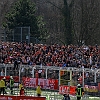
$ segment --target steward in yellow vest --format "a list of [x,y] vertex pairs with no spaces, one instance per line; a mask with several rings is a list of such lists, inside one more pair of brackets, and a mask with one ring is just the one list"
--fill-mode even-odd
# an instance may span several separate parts
[[41,89],[39,84],[36,89],[37,96],[41,96]]
[[0,96],[3,91],[3,96],[5,92],[5,78],[6,80],[5,76],[4,78],[0,80]]
[[80,84],[78,84],[76,90],[76,92],[77,100],[81,100],[81,96],[82,97],[84,93],[84,89],[82,88]]
[[20,95],[25,95],[25,94],[24,85],[23,87],[22,83],[19,84]]
[[14,80],[12,76],[10,76],[10,86],[11,94],[13,94],[14,82]]

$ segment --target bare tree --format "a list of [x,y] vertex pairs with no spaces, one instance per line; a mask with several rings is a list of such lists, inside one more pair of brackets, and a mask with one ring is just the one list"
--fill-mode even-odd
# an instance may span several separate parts
[[98,38],[97,40],[98,35],[97,35],[99,31],[98,32],[99,26],[99,19],[100,21],[99,14],[99,8],[98,10],[99,6],[99,1],[97,0],[93,1],[95,0],[76,0],[75,2],[74,0],[74,5],[72,11],[73,27],[73,31],[75,38],[75,39],[77,43],[77,44],[81,45],[84,41],[86,44],[93,44],[98,43]]

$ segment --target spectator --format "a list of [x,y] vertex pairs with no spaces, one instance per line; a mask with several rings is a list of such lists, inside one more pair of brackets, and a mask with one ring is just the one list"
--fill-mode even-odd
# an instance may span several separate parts
[[42,69],[41,71],[39,68],[38,75],[39,73],[39,78],[41,78]]
[[70,100],[70,98],[69,94],[64,94],[63,97],[64,95],[63,100]]
[[39,78],[38,70],[37,72],[36,70],[35,77],[35,78]]
[[14,71],[16,69],[18,69],[18,62],[16,58],[14,61],[14,69],[13,67]]
[[5,74],[2,68],[1,72],[1,76],[5,76]]
[[46,74],[45,76],[45,70],[43,70],[42,69],[41,78],[45,78]]
[[[18,69],[18,62],[20,62],[20,64],[30,65],[34,66],[35,65],[40,65],[42,63],[43,66],[47,66],[64,67],[73,67],[82,68],[83,65],[85,69],[86,68],[89,68],[93,70],[95,69],[99,69],[100,67],[100,46],[81,46],[79,47],[74,45],[62,46],[61,46],[57,44],[50,45],[42,44],[28,44],[24,43],[10,42],[3,42],[1,43],[0,54],[0,63],[4,63],[7,64],[11,63],[14,64],[14,70],[17,69]],[[38,78],[40,76],[39,74]],[[54,76],[53,78],[55,78]]]

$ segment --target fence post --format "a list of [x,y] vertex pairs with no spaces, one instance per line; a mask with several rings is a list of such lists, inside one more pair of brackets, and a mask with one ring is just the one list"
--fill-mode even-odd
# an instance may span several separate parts
[[34,66],[32,69],[32,76],[34,79]]
[[94,72],[94,81],[96,84],[96,73],[98,72]]
[[19,81],[20,83],[20,78],[21,70],[21,66],[19,64]]
[[5,76],[7,76],[7,67],[4,63],[5,69]]
[[84,66],[83,68],[83,88],[84,86]]
[[48,68],[46,68],[46,80],[48,78],[47,73]]

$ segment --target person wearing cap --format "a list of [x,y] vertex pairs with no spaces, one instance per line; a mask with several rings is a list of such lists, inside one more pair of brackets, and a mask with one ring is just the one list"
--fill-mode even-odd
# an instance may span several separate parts
[[76,92],[77,100],[81,100],[81,98],[83,95],[84,91],[80,84],[78,84],[76,90]]
[[6,80],[5,76],[4,78],[0,80],[0,96],[3,91],[3,96],[5,93],[5,78]]
[[14,81],[12,76],[10,76],[10,86],[11,94],[13,94],[13,93]]

